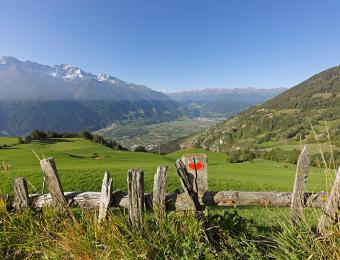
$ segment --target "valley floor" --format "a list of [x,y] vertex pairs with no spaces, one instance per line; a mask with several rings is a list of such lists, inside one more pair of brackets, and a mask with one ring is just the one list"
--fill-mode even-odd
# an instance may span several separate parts
[[117,141],[125,147],[130,148],[136,145],[142,145],[146,146],[150,145],[157,146],[179,138],[187,136],[200,131],[224,119],[222,118],[203,118],[205,117],[198,118],[182,117],[172,121],[153,124],[144,124],[143,121],[131,122],[127,122],[119,124],[115,124],[112,126],[96,131],[100,134],[109,139],[111,138]]

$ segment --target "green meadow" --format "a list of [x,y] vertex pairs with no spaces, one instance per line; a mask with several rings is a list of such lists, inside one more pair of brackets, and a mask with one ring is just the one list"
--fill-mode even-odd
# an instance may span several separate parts
[[[180,183],[174,168],[175,160],[185,154],[200,153],[206,153],[208,157],[209,190],[213,191],[222,190],[265,191],[292,191],[295,172],[295,165],[257,159],[252,162],[236,163],[229,163],[225,154],[196,149],[188,149],[165,155],[160,155],[149,153],[142,153],[122,151],[116,151],[95,143],[78,138],[62,139],[55,139],[47,143],[15,144],[17,139],[5,138],[0,138],[0,144],[13,146],[0,149],[0,162],[7,164],[9,169],[6,174],[2,173],[0,186],[0,190],[9,192],[12,188],[12,179],[17,176],[25,176],[30,182],[31,192],[34,187],[40,191],[42,184],[42,174],[37,156],[41,158],[54,157],[58,168],[64,191],[99,191],[104,171],[109,171],[113,178],[113,189],[118,190],[126,190],[126,177],[128,169],[144,169],[145,175],[145,190],[150,193],[153,183],[153,176],[158,165],[168,165],[168,193],[181,190]],[[309,178],[307,187],[308,191],[326,191],[325,175],[323,169],[312,168]]]
[[[60,174],[62,184],[65,191],[100,191],[104,171],[109,171],[113,177],[113,190],[127,190],[126,177],[128,169],[137,168],[145,170],[145,188],[148,193],[152,190],[154,174],[158,165],[169,165],[167,192],[181,191],[180,183],[174,168],[175,160],[185,154],[200,153],[205,152],[208,156],[209,190],[272,191],[292,191],[296,165],[287,164],[257,159],[252,162],[238,163],[229,163],[225,154],[196,149],[181,150],[167,155],[121,151],[116,151],[96,143],[79,138],[55,139],[46,143],[16,144],[16,138],[0,138],[1,145],[6,144],[11,147],[0,148],[0,159],[1,167],[7,167],[7,171],[1,171],[0,192],[11,193],[13,177],[24,176],[29,182],[29,192],[40,191],[43,180],[38,158],[49,157],[54,157]],[[316,244],[307,231],[315,227],[320,210],[305,209],[306,230],[296,230],[289,225],[289,208],[269,207],[242,207],[232,208],[210,207],[206,214],[221,221],[218,225],[222,226],[229,243],[239,251],[234,257],[247,253],[261,255],[265,258],[270,254],[270,246],[273,245],[273,255],[286,255],[279,250],[285,242],[284,248],[291,250],[301,241],[295,239],[302,234],[306,236],[303,240],[313,241],[307,246]],[[59,254],[87,246],[86,241],[92,241],[94,236],[102,244],[104,239],[91,233],[92,228],[97,228],[97,233],[103,234],[112,233],[115,225],[122,222],[126,217],[126,213],[122,210],[123,214],[121,219],[114,214],[110,216],[107,227],[103,228],[104,232],[94,223],[90,215],[83,212],[79,221],[85,221],[86,225],[73,224],[57,231],[61,238],[56,238],[59,243],[57,249],[54,245],[54,240],[47,238],[40,239],[41,233],[36,227],[40,227],[46,231],[46,226],[38,221],[32,220],[31,213],[26,212],[27,216],[18,214],[14,221],[10,214],[3,217],[6,228],[16,230],[4,235],[0,249],[15,245],[25,254],[35,256],[44,252],[48,255],[55,255],[54,250]],[[311,168],[307,187],[307,191],[323,191],[327,190],[325,171],[321,169]],[[158,241],[160,234],[170,241],[177,241],[168,234],[172,234],[195,242],[203,231],[196,233],[190,238],[171,227],[165,226],[163,232],[157,227],[154,240]],[[126,253],[132,254],[131,244],[142,245],[146,234],[140,237],[134,233],[121,236],[120,240],[127,243]],[[178,221],[186,227],[178,230],[185,230],[189,227],[195,227],[197,221],[185,218]],[[102,250],[88,244],[88,248],[80,251],[85,255],[94,255]],[[25,245],[32,242],[33,236],[42,249]],[[146,217],[151,224],[154,216],[151,212],[147,212]],[[167,215],[169,219],[178,219],[176,213],[171,213]],[[248,230],[254,239],[238,231],[243,230]],[[104,243],[111,246],[120,243],[107,241]],[[148,228],[148,236],[153,234],[152,228]],[[48,226],[51,233],[55,232],[52,226]],[[178,247],[183,251],[183,244]],[[322,249],[320,253],[328,252]],[[70,248],[67,243],[74,245]],[[128,238],[136,242],[129,242]],[[265,251],[258,251],[263,247]],[[18,226],[22,231],[18,232]]]

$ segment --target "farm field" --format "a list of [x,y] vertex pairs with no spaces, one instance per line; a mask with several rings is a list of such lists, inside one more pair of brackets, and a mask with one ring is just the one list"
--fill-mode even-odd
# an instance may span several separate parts
[[194,118],[184,116],[175,120],[168,122],[164,122],[153,124],[143,124],[142,120],[132,123],[123,123],[115,127],[110,127],[99,130],[98,133],[109,139],[111,138],[117,141],[125,147],[131,147],[135,145],[157,145],[169,142],[170,141],[196,133],[222,120],[222,119]]

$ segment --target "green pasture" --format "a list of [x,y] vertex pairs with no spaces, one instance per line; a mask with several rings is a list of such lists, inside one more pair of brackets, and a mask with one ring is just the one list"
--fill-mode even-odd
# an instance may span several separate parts
[[[115,151],[98,144],[78,138],[72,139],[56,139],[48,143],[37,143],[17,145],[0,149],[0,162],[4,162],[10,166],[8,172],[1,172],[0,190],[8,192],[12,189],[12,179],[17,176],[24,176],[31,182],[30,188],[36,187],[40,191],[42,183],[42,175],[38,160],[34,152],[40,157],[54,157],[58,168],[64,191],[99,191],[104,171],[109,171],[113,177],[113,189],[126,190],[126,175],[128,169],[144,169],[145,175],[145,188],[148,193],[152,190],[153,176],[158,165],[168,165],[169,169],[168,176],[168,191],[173,192],[181,189],[179,181],[175,171],[174,164],[175,160],[185,154],[206,152],[208,157],[209,190],[213,191],[222,190],[265,191],[292,191],[295,169],[295,165],[280,163],[258,159],[252,162],[234,164],[227,162],[225,154],[212,152],[196,149],[184,150],[166,155],[160,155],[148,153],[141,153],[122,151]],[[325,171],[321,169],[312,168],[307,187],[308,191],[323,191],[327,190]],[[16,139],[0,138],[0,144],[14,144]]]

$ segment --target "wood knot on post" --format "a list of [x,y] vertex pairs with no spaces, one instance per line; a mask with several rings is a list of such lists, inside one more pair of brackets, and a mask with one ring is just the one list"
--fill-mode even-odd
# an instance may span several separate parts
[[233,200],[228,199],[224,199],[220,201],[219,201],[217,205],[219,206],[230,207],[236,207],[236,202]]
[[268,200],[260,200],[260,204],[265,205],[263,206],[267,206],[272,203]]

